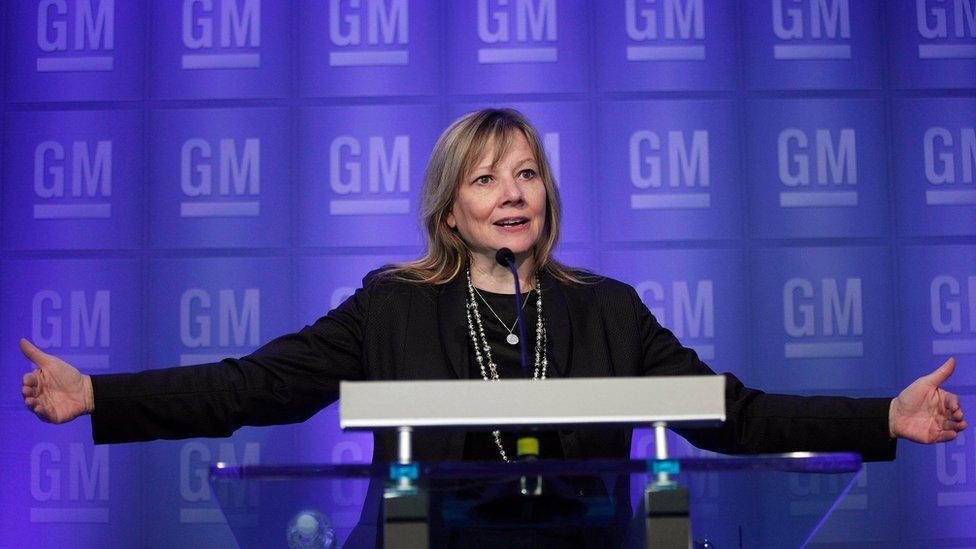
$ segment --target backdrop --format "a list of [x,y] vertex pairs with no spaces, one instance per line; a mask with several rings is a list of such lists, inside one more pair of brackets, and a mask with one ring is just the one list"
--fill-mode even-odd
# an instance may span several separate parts
[[[9,0],[0,7],[2,150],[0,208],[0,441],[0,544],[15,546],[201,546],[233,544],[205,481],[208,463],[365,461],[372,455],[370,437],[341,435],[333,406],[301,426],[241,430],[231,438],[93,447],[87,418],[59,428],[42,424],[23,409],[18,384],[28,365],[15,344],[23,336],[91,373],[121,372],[203,362],[248,352],[262,342],[311,322],[350,294],[370,268],[418,254],[417,195],[426,158],[439,131],[459,114],[492,104],[522,109],[542,132],[566,207],[562,259],[632,283],[655,314],[718,371],[731,371],[754,387],[804,394],[889,395],[954,354],[960,363],[949,386],[976,412],[976,0],[156,0]],[[976,545],[976,434],[967,432],[950,444],[925,447],[901,443],[896,463],[870,464],[828,527],[827,540],[855,545]],[[332,516],[341,531],[354,523],[363,486],[348,482],[330,492]],[[787,503],[798,514],[839,487],[796,481]],[[652,442],[640,432],[633,453],[644,456]]]

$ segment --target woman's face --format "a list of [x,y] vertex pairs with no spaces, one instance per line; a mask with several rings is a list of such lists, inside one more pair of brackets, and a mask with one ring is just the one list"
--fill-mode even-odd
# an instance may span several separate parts
[[530,253],[541,234],[545,223],[546,191],[539,170],[538,161],[523,132],[516,131],[506,152],[493,164],[495,150],[491,147],[469,172],[462,175],[456,198],[446,220],[449,226],[456,229],[474,254],[486,257],[493,263],[495,251],[506,246],[517,255]]

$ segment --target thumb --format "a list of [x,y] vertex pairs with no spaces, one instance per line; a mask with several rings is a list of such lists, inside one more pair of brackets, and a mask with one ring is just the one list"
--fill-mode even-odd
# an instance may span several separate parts
[[926,376],[927,380],[936,386],[940,386],[950,377],[954,370],[955,366],[955,359],[951,356],[938,368]]
[[25,338],[20,338],[19,345],[22,352],[30,361],[40,368],[44,359],[50,355],[48,355]]

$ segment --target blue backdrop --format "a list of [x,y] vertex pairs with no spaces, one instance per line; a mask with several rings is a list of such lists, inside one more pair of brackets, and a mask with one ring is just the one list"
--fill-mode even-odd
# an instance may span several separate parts
[[[87,418],[59,428],[41,424],[22,408],[18,383],[29,366],[15,345],[22,336],[92,373],[149,369],[244,354],[262,342],[313,321],[350,294],[370,268],[418,254],[417,197],[426,158],[440,129],[463,112],[490,105],[514,105],[537,123],[554,166],[567,215],[560,258],[633,283],[654,313],[714,366],[770,391],[888,396],[954,354],[960,363],[950,386],[976,414],[976,0],[10,0],[0,5],[2,155],[0,159],[0,469],[0,546],[198,546],[233,543],[204,479],[209,462],[369,461],[371,438],[340,434],[333,406],[303,425],[242,430],[230,438],[93,447]],[[856,546],[976,545],[976,435],[967,432],[950,444],[926,447],[901,443],[897,462],[869,465],[828,527],[827,540]],[[364,485],[346,482],[328,494],[340,534],[354,523]],[[787,503],[798,513],[838,488],[796,482]],[[652,439],[639,431],[633,454],[646,455]]]

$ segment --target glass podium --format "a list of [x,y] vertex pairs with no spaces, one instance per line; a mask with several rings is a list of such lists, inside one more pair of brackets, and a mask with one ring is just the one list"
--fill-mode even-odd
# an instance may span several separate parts
[[850,489],[861,466],[860,456],[846,453],[796,454],[633,460],[408,463],[404,465],[313,465],[213,466],[210,473],[211,487],[241,548],[290,547],[535,547],[687,547],[689,536],[693,547],[800,547],[815,541],[819,530]]

